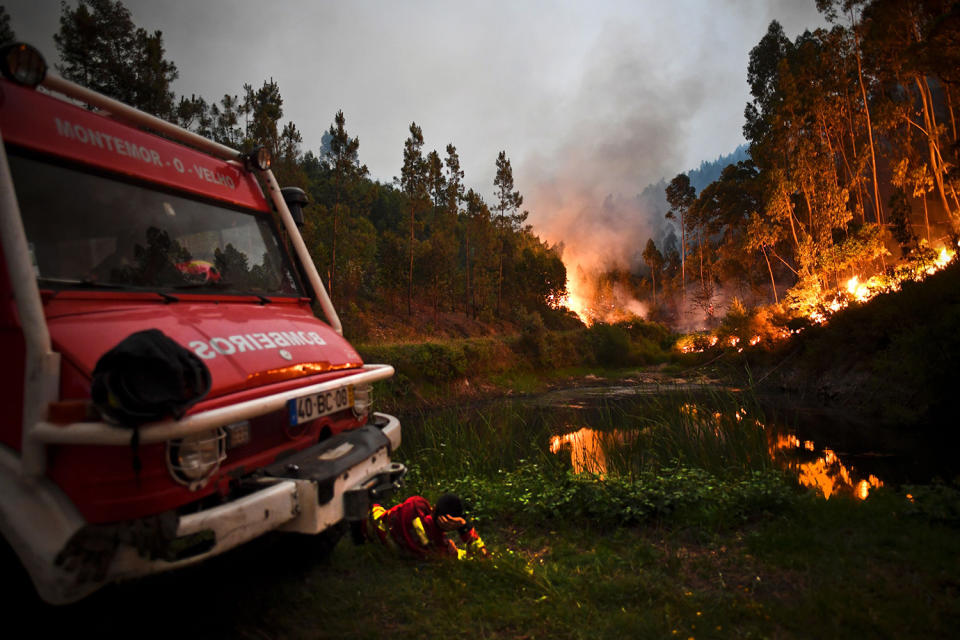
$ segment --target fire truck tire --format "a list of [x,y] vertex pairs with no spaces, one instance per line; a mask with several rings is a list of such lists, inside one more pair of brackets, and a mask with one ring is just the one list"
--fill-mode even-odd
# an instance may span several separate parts
[[313,537],[311,554],[313,561],[327,561],[332,554],[336,546],[347,531],[347,523],[341,522],[336,525],[320,533]]
[[47,608],[37,593],[27,571],[24,567],[19,558],[7,541],[0,536],[0,575],[3,575],[5,607],[9,607],[9,611],[28,612],[36,612]]
[[333,552],[336,546],[347,530],[347,524],[342,522],[315,535],[307,535],[296,533],[284,534],[285,542],[284,546],[292,550],[293,554],[309,563],[322,563],[327,561]]

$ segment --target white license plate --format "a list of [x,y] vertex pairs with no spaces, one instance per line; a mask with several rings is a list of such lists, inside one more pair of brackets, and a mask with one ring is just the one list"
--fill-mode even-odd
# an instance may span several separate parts
[[341,411],[354,405],[354,385],[349,385],[328,391],[314,393],[295,398],[288,401],[288,410],[291,425],[297,425],[333,413]]

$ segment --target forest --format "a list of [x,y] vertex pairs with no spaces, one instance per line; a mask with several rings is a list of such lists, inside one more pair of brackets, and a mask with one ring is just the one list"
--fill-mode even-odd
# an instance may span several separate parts
[[[830,27],[804,32],[792,41],[775,20],[751,51],[746,72],[752,98],[746,106],[743,132],[749,147],[707,184],[708,165],[647,188],[642,197],[664,203],[666,232],[636,248],[635,265],[597,274],[589,298],[572,305],[562,245],[547,245],[526,222],[528,215],[506,151],[498,153],[492,202],[467,187],[455,143],[442,150],[425,149],[422,128],[412,121],[403,149],[400,176],[389,183],[373,180],[361,160],[360,139],[348,131],[346,113],[336,112],[319,150],[305,149],[296,123],[284,119],[282,90],[273,79],[243,86],[238,94],[219,97],[176,96],[171,86],[178,76],[176,64],[166,58],[162,34],[137,27],[128,9],[112,0],[80,0],[75,7],[63,3],[56,41],[60,74],[234,148],[269,147],[280,184],[302,187],[311,197],[304,236],[335,303],[360,315],[385,307],[411,318],[454,311],[487,322],[535,323],[558,329],[579,325],[569,306],[587,323],[624,318],[623,310],[612,309],[611,287],[626,289],[647,308],[647,318],[678,328],[717,328],[726,312],[763,305],[789,317],[817,315],[851,281],[889,289],[899,268],[927,268],[943,250],[954,251],[960,229],[960,150],[956,115],[960,72],[960,5],[949,0],[816,0]],[[13,39],[7,14],[2,12],[0,39]]]
[[676,175],[664,190],[676,231],[658,246],[651,238],[642,253],[648,271],[637,287],[659,298],[653,316],[676,324],[684,313],[702,316],[707,326],[716,326],[723,306],[731,307],[733,300],[774,305],[794,315],[811,315],[830,304],[830,297],[850,283],[871,281],[879,288],[893,286],[899,269],[912,265],[922,269],[935,262],[943,249],[953,255],[960,230],[960,154],[956,117],[960,61],[960,4],[946,1],[818,0],[817,5],[833,27],[804,32],[791,42],[776,20],[750,54],[747,75],[752,97],[745,110],[744,135],[749,144],[749,158],[725,167],[719,178],[697,192],[687,174]]

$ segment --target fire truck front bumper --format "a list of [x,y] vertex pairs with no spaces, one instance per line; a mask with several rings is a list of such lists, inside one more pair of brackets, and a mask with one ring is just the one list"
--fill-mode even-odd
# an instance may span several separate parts
[[[37,586],[45,600],[57,604],[75,601],[108,583],[170,570],[193,564],[236,547],[272,531],[318,534],[345,520],[354,520],[370,499],[380,498],[401,486],[407,468],[390,460],[390,454],[400,441],[400,424],[396,417],[375,413],[367,426],[340,434],[259,471],[243,483],[246,495],[215,507],[185,515],[165,514],[153,518],[109,525],[89,525],[76,533],[56,558],[58,578],[54,583]],[[106,563],[104,555],[104,544],[116,545]]]

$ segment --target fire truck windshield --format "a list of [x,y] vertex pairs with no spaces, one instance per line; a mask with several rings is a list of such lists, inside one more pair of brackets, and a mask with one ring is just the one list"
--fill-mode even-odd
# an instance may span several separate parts
[[269,216],[176,195],[140,184],[111,179],[24,156],[10,154],[10,167],[37,276],[42,286],[86,288],[103,287],[122,289],[181,289],[264,296],[301,296],[301,291],[280,247],[277,232]]

